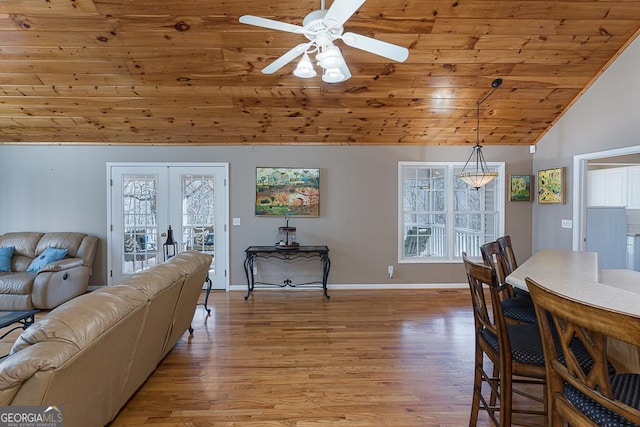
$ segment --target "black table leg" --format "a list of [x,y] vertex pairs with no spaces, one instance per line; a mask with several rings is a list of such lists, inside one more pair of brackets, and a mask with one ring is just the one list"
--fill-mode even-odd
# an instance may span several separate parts
[[208,274],[207,275],[206,279],[207,287],[205,295],[204,306],[204,307],[208,314],[212,313],[210,308],[208,308],[208,301],[212,288],[212,281],[210,278]]
[[244,262],[244,268],[247,281],[247,293],[244,298],[246,301],[252,293],[254,286],[254,278],[253,271],[255,255],[248,254]]
[[323,271],[322,283],[324,292],[326,299],[330,299],[330,295],[329,297],[328,292],[327,284],[330,268],[330,260],[328,256],[328,254],[321,254],[322,265]]

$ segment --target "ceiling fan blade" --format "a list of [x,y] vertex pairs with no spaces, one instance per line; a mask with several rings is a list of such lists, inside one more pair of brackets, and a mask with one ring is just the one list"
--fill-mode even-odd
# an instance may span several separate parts
[[342,35],[342,39],[344,43],[350,46],[399,62],[404,62],[408,57],[409,51],[404,47],[354,33],[348,32]]
[[329,28],[340,27],[351,17],[366,0],[334,0],[323,19]]
[[251,15],[244,15],[239,18],[239,22],[242,23],[266,28],[283,31],[297,33],[303,33],[304,28],[300,26],[283,22]]
[[308,48],[311,43],[301,43],[285,53],[263,69],[262,72],[265,74],[271,74],[277,71],[285,65],[304,53]]

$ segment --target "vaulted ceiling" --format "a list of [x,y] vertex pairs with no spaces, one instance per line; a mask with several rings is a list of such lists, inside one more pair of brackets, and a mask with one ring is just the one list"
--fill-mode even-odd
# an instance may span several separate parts
[[302,79],[291,75],[296,61],[268,76],[260,70],[306,38],[302,35],[241,24],[238,17],[249,14],[300,25],[306,14],[321,7],[321,0],[1,0],[0,5],[0,143],[178,144],[323,144],[358,145],[473,144],[476,139],[476,103],[490,91],[492,80],[501,76],[504,84],[481,106],[480,137],[484,144],[532,145],[635,36],[640,28],[640,1],[367,0],[345,24],[344,29],[409,48],[409,58],[401,64],[336,42],[354,76],[338,84],[323,83],[320,77]]

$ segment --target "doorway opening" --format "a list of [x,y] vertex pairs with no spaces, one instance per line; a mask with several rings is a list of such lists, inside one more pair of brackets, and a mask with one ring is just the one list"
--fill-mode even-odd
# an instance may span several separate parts
[[[175,252],[195,250],[211,255],[212,259],[209,275],[214,289],[228,289],[228,250],[229,246],[228,227],[228,163],[108,163],[107,167],[108,181],[108,257],[108,285],[119,284],[125,277],[166,261]],[[171,227],[175,245],[168,246],[166,241]]]
[[[632,177],[636,176],[640,177],[640,146],[631,146],[622,148],[578,155],[574,156],[573,193],[573,217],[574,225],[572,246],[574,250],[582,251],[590,249],[587,244],[588,224],[588,210],[596,211],[600,207],[625,207],[627,214],[627,218],[631,217],[630,226],[633,227],[632,222],[636,216],[640,219],[640,200],[638,196],[640,188],[627,186],[630,182],[634,184],[640,181]],[[606,188],[611,183],[611,191]]]

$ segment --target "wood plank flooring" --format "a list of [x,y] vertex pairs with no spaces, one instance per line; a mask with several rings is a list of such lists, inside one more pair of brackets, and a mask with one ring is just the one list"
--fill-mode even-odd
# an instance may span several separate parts
[[[140,426],[293,426],[298,427],[327,426],[468,426],[472,388],[474,343],[472,318],[468,290],[333,290],[331,301],[325,300],[319,290],[258,291],[246,302],[240,292],[213,292],[209,302],[212,312],[209,317],[199,305],[193,321],[194,335],[185,334],[155,372],[130,400],[112,423],[111,427]],[[480,425],[487,425],[486,415],[482,414]]]

